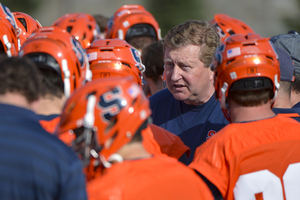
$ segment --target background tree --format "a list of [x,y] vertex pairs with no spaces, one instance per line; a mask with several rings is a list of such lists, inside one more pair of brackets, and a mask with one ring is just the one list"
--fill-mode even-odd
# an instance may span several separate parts
[[30,15],[38,8],[43,1],[44,0],[1,0],[1,3],[8,7],[11,11],[12,12],[17,12],[15,11],[22,12],[23,12]]
[[172,28],[178,24],[182,23],[190,19],[193,20],[198,20],[203,19],[203,16],[201,10],[202,6],[202,1],[200,0],[152,0],[148,2],[147,10],[151,13],[152,13],[155,18],[158,22],[160,26],[161,30],[161,34],[163,38],[164,37],[168,30]]
[[[300,20],[299,22],[300,17],[300,13],[298,13],[298,15],[294,17],[285,17],[284,16],[283,21],[286,25],[288,29],[289,30],[293,30],[298,32],[299,34],[300,32]],[[297,4],[299,9],[300,9],[300,0],[295,0],[296,4]]]

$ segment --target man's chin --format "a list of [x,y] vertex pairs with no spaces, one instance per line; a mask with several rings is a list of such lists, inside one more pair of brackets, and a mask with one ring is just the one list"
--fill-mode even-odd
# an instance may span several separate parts
[[180,101],[186,101],[187,100],[187,96],[181,93],[172,93],[175,99],[179,100]]

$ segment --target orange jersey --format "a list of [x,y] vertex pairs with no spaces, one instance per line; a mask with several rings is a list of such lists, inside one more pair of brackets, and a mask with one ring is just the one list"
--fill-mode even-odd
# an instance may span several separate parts
[[52,134],[54,133],[58,124],[60,120],[60,115],[52,115],[48,116],[38,115],[39,119],[39,122],[43,128],[47,131]]
[[146,128],[141,131],[141,132],[143,139],[143,145],[148,152],[152,154],[162,154],[160,147],[156,140],[154,138],[153,133],[149,126],[146,127]]
[[147,151],[151,153],[152,154],[162,154],[162,153],[174,158],[178,159],[185,153],[189,156],[190,150],[184,143],[183,143],[179,137],[172,133],[158,126],[153,124],[149,124],[144,130],[142,130],[143,141],[143,145]]
[[186,199],[199,199],[212,200],[213,198],[208,186],[195,174],[195,172],[173,158],[168,157],[164,155],[156,155],[151,158],[134,160],[128,160],[117,164],[113,164],[111,168],[106,169],[103,175],[87,183],[87,191],[89,200],[107,200],[111,199],[118,200],[128,200],[141,199],[145,200]]
[[168,131],[163,128],[153,124],[149,124],[150,127],[153,133],[153,136],[155,140],[156,140],[160,147],[161,152],[171,157],[178,159],[185,153],[186,153],[188,157],[190,153],[190,148],[185,145],[179,137],[172,133]]
[[233,123],[226,126],[222,129],[213,137],[197,148],[193,161],[189,166],[202,174],[219,189],[224,198],[228,200],[253,199],[299,199],[300,195],[300,181],[300,123],[292,119],[280,116],[277,116],[272,118],[256,121],[244,123]]

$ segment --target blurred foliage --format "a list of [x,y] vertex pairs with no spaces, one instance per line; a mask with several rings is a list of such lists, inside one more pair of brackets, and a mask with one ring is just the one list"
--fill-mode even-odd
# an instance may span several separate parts
[[200,0],[152,0],[148,2],[147,10],[151,13],[152,13],[155,18],[158,22],[161,29],[161,36],[164,37],[168,30],[172,28],[178,24],[182,23],[190,19],[193,20],[199,20],[203,18],[203,14],[201,11],[202,5],[202,1]]
[[15,11],[27,13],[27,14],[31,15],[32,11],[33,12],[42,4],[43,0],[1,0],[2,5],[3,4],[11,10],[11,12],[15,12]]
[[300,20],[299,22],[300,15],[295,18],[284,18],[284,22],[290,32],[290,30],[297,31],[299,34],[300,32]]
[[[284,17],[283,20],[284,23],[288,29],[289,30],[298,31],[296,32],[300,33],[300,20],[299,22],[300,17],[300,13],[298,13],[298,15],[292,18],[293,17]],[[297,4],[299,9],[300,9],[300,0],[295,0],[296,4]]]

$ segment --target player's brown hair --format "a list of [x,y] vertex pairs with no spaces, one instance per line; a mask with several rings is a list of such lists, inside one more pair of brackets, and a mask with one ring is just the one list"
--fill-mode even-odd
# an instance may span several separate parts
[[95,19],[100,29],[101,33],[104,33],[105,31],[106,26],[109,20],[109,18],[103,15],[99,14],[94,14],[93,16]]
[[45,64],[40,63],[36,63],[40,71],[42,81],[43,85],[42,96],[45,97],[51,95],[49,96],[54,96],[60,98],[64,96],[64,83],[62,79],[61,75],[58,74],[54,69],[50,67]]
[[154,42],[155,40],[156,42],[156,39],[150,36],[133,36],[135,37],[131,37],[127,42],[135,48],[139,50],[140,50],[147,45],[148,45]]
[[293,83],[292,91],[298,94],[300,93],[300,74],[298,73],[297,73],[293,76],[295,76],[295,79]]
[[247,107],[250,107],[262,105],[268,103],[273,96],[273,94],[272,90],[268,89],[261,89],[263,90],[249,91],[235,91],[229,92],[228,98],[229,98],[235,102],[236,104]]
[[32,61],[26,58],[13,57],[1,56],[0,59],[0,94],[5,94],[9,92],[18,93],[24,96],[28,102],[31,103],[39,99],[41,95],[42,89],[42,83],[38,68]]
[[144,47],[142,51],[143,52],[141,57],[142,61],[142,62],[145,66],[146,70],[145,68],[144,76],[151,79],[156,83],[160,80],[160,76],[164,75],[163,74],[164,68],[164,60],[163,49],[163,45],[162,41],[156,41]]
[[196,45],[201,47],[201,52],[200,50],[199,58],[205,65],[205,67],[209,67],[211,63],[216,49],[220,43],[220,37],[217,32],[216,28],[207,21],[201,20],[203,21],[193,20],[189,20],[181,24],[180,24],[169,30],[164,39],[164,51],[166,47],[177,48],[183,47],[189,45]]

